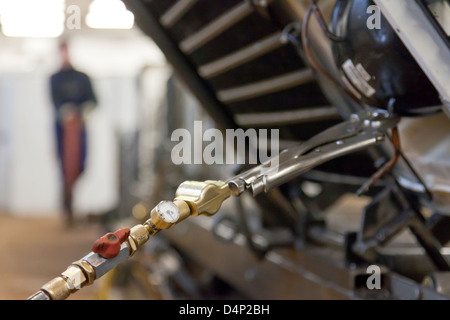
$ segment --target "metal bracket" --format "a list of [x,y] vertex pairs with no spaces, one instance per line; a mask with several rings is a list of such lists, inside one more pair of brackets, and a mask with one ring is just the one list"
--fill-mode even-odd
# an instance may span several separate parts
[[450,266],[440,251],[442,245],[426,225],[426,221],[416,209],[411,206],[400,189],[394,185],[389,188],[384,190],[365,208],[361,228],[358,234],[357,239],[352,248],[355,254],[371,262],[376,261],[378,255],[377,248],[386,244],[404,229],[409,228],[416,238],[418,243],[422,246],[428,256],[438,270],[442,271],[446,271],[450,270]]

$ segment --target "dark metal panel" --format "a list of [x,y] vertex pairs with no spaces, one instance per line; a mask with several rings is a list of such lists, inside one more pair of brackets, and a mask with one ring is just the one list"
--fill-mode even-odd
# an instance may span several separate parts
[[150,13],[141,1],[137,0],[123,0],[128,9],[134,13],[137,25],[161,48],[170,64],[176,66],[174,71],[184,83],[193,93],[205,109],[217,123],[217,126],[222,129],[227,128],[236,128],[233,118],[226,110],[216,98],[213,91],[207,86],[197,74],[195,69],[181,52],[177,46],[170,39],[155,17]]

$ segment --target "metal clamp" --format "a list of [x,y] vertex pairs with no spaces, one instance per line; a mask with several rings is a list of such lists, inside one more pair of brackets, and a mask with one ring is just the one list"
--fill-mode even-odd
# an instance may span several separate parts
[[400,119],[392,116],[384,110],[372,110],[352,115],[349,120],[334,126],[315,136],[309,140],[296,147],[284,150],[276,157],[228,180],[229,187],[232,195],[238,196],[250,188],[254,196],[268,191],[289,181],[299,175],[317,166],[335,158],[371,147],[379,144],[384,141],[387,130],[396,126]]

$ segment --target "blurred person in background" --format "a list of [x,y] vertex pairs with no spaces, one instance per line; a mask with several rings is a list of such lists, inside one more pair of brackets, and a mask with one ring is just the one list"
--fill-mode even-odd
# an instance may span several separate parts
[[84,170],[86,161],[87,151],[87,137],[85,127],[85,120],[88,114],[97,105],[97,100],[89,76],[84,73],[77,70],[72,66],[70,58],[68,44],[65,40],[59,44],[59,51],[62,62],[61,70],[51,76],[50,82],[52,99],[54,106],[55,116],[57,148],[62,179],[63,179],[63,194],[64,220],[67,227],[73,226],[74,220],[72,203],[73,197],[73,188],[77,180]]

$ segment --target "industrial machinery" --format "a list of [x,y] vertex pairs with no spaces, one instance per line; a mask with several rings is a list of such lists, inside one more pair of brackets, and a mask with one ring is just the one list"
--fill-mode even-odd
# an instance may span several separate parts
[[[450,52],[450,4],[445,0],[214,0],[124,0],[125,4],[135,15],[137,24],[164,52],[175,73],[208,113],[220,130],[257,128],[278,129],[281,149],[277,155],[256,165],[243,165],[219,178],[187,180],[176,189],[174,200],[161,202],[148,212],[146,219],[130,229],[108,234],[95,244],[91,253],[73,264],[61,275],[43,286],[31,299],[64,299],[134,255],[154,234],[164,236],[164,248],[187,260],[165,275],[176,286],[181,297],[209,297],[186,279],[199,279],[193,270],[205,269],[211,276],[207,285],[226,284],[227,292],[257,299],[446,299],[450,296],[449,232],[450,224]],[[351,194],[365,201],[357,213],[336,215],[336,205]],[[373,270],[378,271],[379,283],[372,283]],[[190,275],[183,280],[177,278],[181,273]]]

